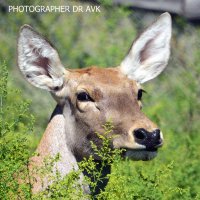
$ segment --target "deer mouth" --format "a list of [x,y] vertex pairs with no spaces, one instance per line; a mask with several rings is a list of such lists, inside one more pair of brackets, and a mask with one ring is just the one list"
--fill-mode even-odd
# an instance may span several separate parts
[[146,161],[151,160],[157,156],[157,148],[152,148],[150,149],[125,149],[124,153],[123,154],[124,157],[128,157],[129,159],[137,161],[141,160]]

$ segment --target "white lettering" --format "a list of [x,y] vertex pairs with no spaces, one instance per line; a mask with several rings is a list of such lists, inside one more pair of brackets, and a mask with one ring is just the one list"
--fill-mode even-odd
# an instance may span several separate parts
[[24,6],[18,6],[18,12],[24,12]]
[[86,12],[102,12],[100,10],[100,6],[87,6],[86,8]]
[[[29,8],[29,12],[34,12],[35,11],[35,7],[34,6],[30,6]],[[26,11],[27,13],[27,10]]]
[[83,12],[82,6],[73,6],[73,12]]
[[100,6],[96,6],[96,12],[102,12],[100,10]]
[[101,12],[100,10],[100,6],[87,6],[86,9],[83,11],[83,7],[84,8],[86,7],[80,6],[75,6],[77,5],[71,6],[63,6],[65,5],[57,6],[53,6],[35,5],[21,5],[15,6],[9,5],[8,8],[8,12],[21,12],[19,13],[26,12],[32,12],[30,13],[37,12],[45,12],[43,13],[50,12],[58,12],[62,13],[66,12],[84,12]]
[[46,6],[39,6],[39,12],[46,12]]

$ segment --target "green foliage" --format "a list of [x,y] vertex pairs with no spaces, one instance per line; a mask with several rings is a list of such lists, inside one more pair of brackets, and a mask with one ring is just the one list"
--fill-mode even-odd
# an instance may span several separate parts
[[[21,180],[25,180],[28,175],[28,161],[29,159],[31,146],[29,144],[29,140],[31,136],[26,134],[32,132],[33,122],[33,117],[29,113],[29,102],[25,101],[20,97],[20,93],[16,90],[12,90],[7,87],[8,76],[8,72],[5,64],[1,63],[0,68],[0,75],[1,73],[0,82],[0,199],[13,199],[18,197],[16,196],[20,196],[24,198],[30,198],[31,192],[30,194],[31,185],[24,182],[20,184],[19,176]],[[15,101],[12,100],[15,99]]]
[[55,165],[57,161],[58,162],[60,158],[59,154],[54,157],[46,157],[44,160],[44,165],[40,167],[35,167],[33,171],[35,171],[32,173],[35,173],[40,176],[41,180],[45,180],[45,182],[50,182],[53,184],[48,185],[48,187],[43,191],[33,195],[32,198],[36,200],[45,199],[88,199],[86,194],[84,194],[81,183],[79,179],[80,179],[81,170],[73,171],[69,173],[66,177],[62,177],[60,173],[55,169]]
[[[108,121],[105,125],[103,125],[104,130],[103,134],[96,133],[98,136],[102,141],[102,145],[99,149],[94,143],[91,143],[94,154],[100,161],[101,159],[101,163],[99,166],[99,162],[95,162],[94,157],[91,155],[88,159],[84,158],[82,162],[80,162],[79,166],[81,170],[82,171],[86,171],[90,176],[90,178],[86,180],[89,186],[90,184],[90,188],[91,194],[95,194],[96,188],[97,188],[99,183],[102,183],[109,178],[108,175],[104,177],[102,174],[103,171],[106,166],[111,165],[115,162],[117,162],[116,163],[120,161],[120,157],[123,150],[119,149],[112,149],[111,147],[111,143],[110,143],[113,137],[114,136],[110,136],[110,134],[113,130],[114,127],[113,127],[112,123]],[[103,191],[101,191],[101,193],[95,196],[92,197],[98,199],[102,196]]]
[[[108,66],[115,66],[119,64],[136,35],[136,27],[143,31],[145,25],[149,24],[151,14],[134,10],[132,14],[124,8],[112,6],[110,0],[102,0],[101,13],[63,13],[6,13],[0,12],[0,44],[2,48],[0,54],[0,60],[6,60],[10,74],[9,79],[5,65],[1,63],[0,70],[0,108],[0,199],[29,199],[34,197],[30,194],[31,184],[19,184],[15,177],[19,174],[28,177],[27,165],[29,156],[37,144],[39,138],[31,134],[33,121],[29,113],[37,113],[35,125],[37,136],[42,134],[54,105],[43,91],[41,93],[26,85],[15,66],[16,42],[19,27],[25,23],[31,24],[36,29],[48,37],[58,49],[61,58],[66,67],[73,68],[80,68],[91,65]],[[145,89],[148,93],[144,95],[144,111],[147,116],[158,124],[164,134],[164,146],[159,152],[157,158],[149,162],[122,160],[117,157],[113,160],[112,171],[108,185],[96,198],[103,199],[200,199],[200,167],[199,163],[200,155],[199,150],[200,142],[199,125],[200,115],[200,81],[199,77],[200,69],[200,45],[199,41],[200,33],[200,27],[191,25],[179,17],[174,17],[171,60],[165,72],[157,79],[146,85]],[[78,192],[83,190],[76,190],[80,185],[74,186],[81,172],[77,171],[61,180],[59,173],[49,177],[55,180],[59,180],[59,184],[49,186],[49,190],[33,198],[44,199],[48,197],[54,199],[85,199],[84,194]],[[9,5],[36,4],[48,5],[50,1],[24,1],[7,1]],[[98,176],[94,170],[96,166],[91,156],[89,160],[85,160],[88,171],[92,172],[94,177]],[[88,3],[73,1],[67,1],[67,5],[88,5]],[[50,168],[55,160],[50,157],[47,161],[47,169],[51,172]],[[29,111],[29,103],[22,98],[26,94],[33,102]],[[23,94],[15,89],[16,85],[23,89]],[[59,5],[61,1],[54,1],[54,5]],[[94,189],[97,183],[91,183]],[[41,173],[45,173],[45,170],[40,169]]]
[[[128,18],[128,13],[123,8],[115,7],[112,9],[108,9],[101,5],[101,13],[58,13],[32,13],[28,12],[22,13],[18,12],[12,13],[13,12],[7,13],[0,12],[0,46],[4,47],[0,54],[0,60],[6,60],[8,68],[12,73],[9,83],[14,86],[18,86],[23,89],[23,96],[26,98],[31,98],[32,102],[30,108],[32,112],[38,111],[35,124],[36,132],[40,137],[47,123],[52,111],[55,106],[54,102],[48,93],[35,88],[26,83],[18,70],[16,60],[16,48],[17,38],[20,27],[24,24],[29,24],[51,41],[58,50],[61,60],[66,68],[81,68],[94,65],[101,67],[112,66],[110,67],[119,65],[126,53],[133,39],[136,35],[135,27]],[[17,1],[8,0],[7,5],[47,5],[51,4],[56,6],[59,5],[66,5],[71,7],[74,5],[80,5],[85,8],[90,3],[74,1],[54,1],[53,3],[49,1],[43,1],[15,0]]]
[[[42,179],[46,177],[45,181],[48,180],[47,182],[53,182],[53,184],[49,185],[45,190],[37,194],[32,197],[34,199],[41,199],[45,197],[45,199],[58,199],[62,198],[67,199],[105,199],[107,192],[101,191],[100,194],[92,195],[94,194],[99,183],[109,178],[110,175],[102,176],[102,172],[104,168],[108,165],[112,165],[114,163],[119,163],[122,150],[118,149],[111,149],[110,142],[112,138],[109,134],[113,129],[112,122],[108,122],[103,126],[105,131],[101,134],[97,133],[99,138],[102,140],[102,145],[100,149],[93,143],[91,143],[95,156],[102,162],[99,168],[99,162],[95,161],[94,157],[91,155],[88,159],[84,158],[79,164],[79,170],[75,170],[71,172],[65,177],[63,178],[57,170],[55,173],[55,166],[54,168],[55,163],[59,160],[59,154],[55,158],[49,157],[45,158],[44,162],[44,166],[34,170]],[[90,186],[90,191],[91,195],[84,193],[83,187],[88,188],[86,187]],[[84,178],[79,178],[83,175],[81,175],[85,170],[90,176],[84,176]]]
[[193,55],[189,58],[190,55],[184,54],[185,58],[184,62],[181,67],[177,61],[174,67],[178,67],[178,70],[173,73],[170,69],[171,74],[170,76],[166,75],[169,80],[169,86],[159,86],[155,84],[153,89],[156,90],[160,87],[163,88],[157,96],[147,96],[146,101],[159,102],[154,106],[149,106],[145,111],[161,125],[165,138],[165,145],[161,154],[157,160],[155,166],[157,167],[165,163],[169,163],[173,160],[173,167],[171,171],[171,176],[166,180],[165,185],[169,184],[169,186],[173,189],[179,190],[179,193],[171,195],[171,191],[168,195],[166,199],[198,199],[200,187],[199,176],[200,178],[200,169],[199,162],[200,154],[198,148],[200,144],[199,125],[200,114],[199,113],[200,104],[199,97],[200,91],[199,87],[200,81],[198,77],[200,66],[199,48],[192,48]]
[[[99,169],[92,155],[89,159],[85,159],[79,164],[80,169],[76,171],[72,171],[68,176],[62,178],[58,171],[53,170],[53,166],[59,159],[59,154],[54,158],[46,158],[44,167],[35,170],[42,177],[48,177],[48,181],[53,181],[53,184],[48,186],[46,190],[36,195],[31,194],[32,185],[29,183],[32,178],[28,169],[29,160],[31,149],[30,143],[32,136],[33,118],[29,113],[29,102],[22,99],[19,91],[9,89],[7,85],[8,77],[8,73],[5,64],[1,64],[1,82],[0,86],[1,90],[0,141],[0,199],[13,199],[17,198],[26,199],[120,199],[191,199],[198,199],[199,195],[199,187],[200,183],[198,178],[200,169],[199,164],[199,159],[200,155],[198,150],[200,138],[198,134],[196,134],[198,126],[194,122],[194,126],[177,127],[177,121],[171,121],[171,126],[166,125],[161,123],[164,130],[168,133],[166,136],[167,140],[166,145],[156,160],[149,162],[133,162],[129,160],[122,160],[121,156],[121,150],[112,150],[110,147],[110,138],[109,133],[114,129],[110,121],[104,126],[105,134],[98,134],[102,141],[102,148],[98,149],[93,143],[92,146],[96,155],[101,159],[103,164]],[[191,95],[186,102],[184,108],[180,107],[181,111],[186,113],[182,117],[187,123],[191,123],[191,118],[185,118],[188,111],[193,113],[192,117],[198,117],[198,112],[194,109],[199,106],[199,102],[191,93],[195,91],[186,91]],[[82,187],[85,185],[90,185],[93,194],[98,183],[109,177],[109,182],[105,190],[94,196],[84,194]],[[156,107],[151,107],[146,111],[152,113],[156,116],[157,111],[163,117],[169,117],[168,120],[172,117],[165,112],[165,106],[170,103],[165,99]],[[112,173],[105,177],[101,177],[101,172],[107,164],[112,164]],[[80,175],[84,170],[91,175],[90,178],[85,177],[82,183],[79,181]],[[188,78],[188,84],[194,85],[197,95],[199,88],[192,82],[196,83],[196,79]],[[196,107],[186,106],[191,97]],[[179,90],[180,84],[175,91],[181,93],[176,98],[182,98],[182,92],[187,92]],[[169,112],[178,112],[173,107],[169,108]],[[189,134],[183,135],[179,134],[185,131],[189,131]],[[198,68],[198,61],[191,63]],[[197,72],[191,72],[191,76]],[[157,116],[155,120],[160,120]],[[179,107],[179,101],[176,106]],[[11,101],[14,97],[15,101]],[[165,105],[161,105],[163,101]]]

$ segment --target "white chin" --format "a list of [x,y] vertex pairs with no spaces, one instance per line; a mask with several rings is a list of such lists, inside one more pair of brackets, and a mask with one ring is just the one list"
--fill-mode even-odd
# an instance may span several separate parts
[[141,150],[137,149],[139,150],[133,150],[130,149],[126,150],[126,151],[124,155],[132,160],[141,160],[145,161],[153,159],[155,156],[156,158],[157,152],[158,151],[153,151]]

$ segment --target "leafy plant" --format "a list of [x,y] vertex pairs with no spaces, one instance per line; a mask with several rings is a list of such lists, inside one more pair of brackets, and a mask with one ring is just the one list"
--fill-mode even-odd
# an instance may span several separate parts
[[[91,155],[89,158],[84,158],[79,164],[79,170],[75,170],[71,172],[66,176],[62,177],[58,171],[55,172],[55,168],[54,166],[59,159],[59,154],[54,158],[47,157],[44,161],[44,165],[38,169],[36,169],[36,173],[40,175],[42,178],[46,177],[45,181],[52,182],[46,189],[38,194],[34,195],[33,199],[40,199],[44,197],[48,199],[57,199],[61,198],[72,199],[98,199],[105,193],[101,190],[98,190],[99,184],[103,184],[103,183],[108,181],[110,175],[108,174],[103,175],[103,171],[106,167],[111,165],[115,162],[119,162],[122,150],[118,149],[112,149],[110,145],[112,137],[108,135],[113,129],[112,122],[107,122],[104,126],[104,133],[97,133],[98,137],[102,140],[102,145],[100,149],[93,143],[91,143],[94,152],[95,158],[98,157],[98,161],[94,159],[94,156]],[[90,190],[90,194],[86,194],[83,189],[85,188]],[[87,176],[82,177],[82,173],[86,172]]]
[[[101,13],[12,13],[0,12],[1,35],[0,40],[1,51],[0,60],[6,60],[10,75],[10,78],[3,62],[0,66],[0,193],[0,199],[29,199],[34,197],[30,194],[31,186],[29,182],[21,184],[16,179],[17,174],[28,176],[27,166],[28,158],[38,143],[38,135],[42,134],[54,105],[43,91],[36,90],[24,83],[16,68],[15,56],[16,52],[15,43],[20,26],[26,23],[31,25],[49,38],[58,49],[61,59],[67,68],[81,68],[86,66],[95,65],[102,67],[119,65],[138,30],[142,31],[159,13],[125,9],[119,6],[113,6],[110,0],[99,1],[101,5]],[[199,150],[200,142],[199,125],[200,115],[199,111],[200,107],[200,81],[199,77],[200,69],[200,57],[199,46],[200,28],[198,24],[194,25],[180,18],[173,16],[173,32],[171,60],[165,72],[157,79],[146,85],[145,89],[148,93],[144,95],[143,110],[147,116],[158,124],[164,135],[164,145],[154,160],[149,162],[123,160],[113,161],[112,168],[107,187],[94,198],[103,199],[196,199],[200,199],[200,168],[199,161],[200,155]],[[76,194],[74,186],[69,184],[79,176],[74,174],[63,180],[58,175],[59,188],[51,186],[51,198],[60,198],[77,199],[82,195]],[[9,1],[5,1],[9,5],[49,5],[49,1]],[[76,1],[67,1],[67,5],[77,5],[86,6],[90,3]],[[34,120],[30,113],[37,113],[35,128],[35,134],[31,134]],[[74,195],[65,197],[67,188],[74,191]],[[24,94],[32,98],[33,104],[23,98]],[[49,191],[40,195],[40,199],[46,199]],[[60,5],[64,2],[55,0],[54,5]],[[14,88],[23,88],[23,94]]]
[[[0,83],[0,199],[12,199],[20,196],[24,198],[31,198],[31,186],[27,181],[26,183],[29,172],[28,169],[28,165],[30,153],[30,149],[29,140],[31,137],[32,129],[34,120],[33,116],[29,114],[29,102],[24,100],[20,96],[20,92],[17,90],[10,89],[7,84],[8,80],[8,72],[5,63],[1,63],[0,68],[0,76],[1,74]],[[11,100],[15,98],[15,101]]]

